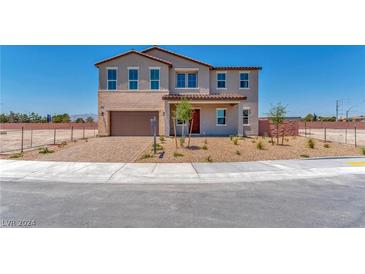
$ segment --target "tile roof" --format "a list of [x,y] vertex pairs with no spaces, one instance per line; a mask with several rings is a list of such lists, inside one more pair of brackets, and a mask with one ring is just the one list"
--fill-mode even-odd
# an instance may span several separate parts
[[244,67],[246,66],[223,66],[219,67],[213,67],[212,70],[262,70],[262,67],[250,66]]
[[196,94],[173,94],[165,95],[161,98],[164,100],[179,100],[183,99],[198,100],[246,100],[247,98],[248,97],[238,94],[233,94],[225,93],[217,94],[219,93],[205,94],[198,94],[194,93]]
[[131,51],[128,51],[110,58],[105,59],[95,64],[96,67],[100,67],[98,66],[104,63],[121,57],[126,55],[133,54],[133,53],[159,62],[166,64],[170,66],[172,66],[173,65],[169,62],[165,60],[143,53],[133,50],[129,50]]
[[209,64],[192,58],[176,53],[169,50],[164,49],[157,46],[153,46],[153,47],[148,48],[140,52],[145,53],[146,53],[152,50],[156,49],[166,53],[168,53],[175,56],[188,60],[193,62],[198,63],[202,65],[203,65],[207,66],[211,68],[213,67]]

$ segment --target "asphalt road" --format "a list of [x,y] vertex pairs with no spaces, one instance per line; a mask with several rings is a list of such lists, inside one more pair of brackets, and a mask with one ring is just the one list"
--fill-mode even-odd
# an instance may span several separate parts
[[77,183],[2,181],[0,185],[0,226],[5,227],[162,227],[365,227],[365,175],[355,174],[326,178],[234,183],[205,184],[97,184]]

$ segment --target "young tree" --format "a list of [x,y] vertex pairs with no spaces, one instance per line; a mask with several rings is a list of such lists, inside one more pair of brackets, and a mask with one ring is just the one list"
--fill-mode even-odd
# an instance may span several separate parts
[[271,106],[271,108],[269,112],[269,118],[272,123],[276,126],[276,130],[277,144],[279,144],[279,127],[284,121],[286,113],[286,106],[285,106],[280,103],[279,103],[275,106]]
[[313,115],[310,113],[308,114],[304,117],[304,119],[306,122],[310,122],[313,121]]
[[93,123],[94,121],[93,117],[90,116],[86,118],[86,122],[89,123]]
[[62,114],[54,115],[52,118],[52,122],[55,123],[66,123],[70,122],[71,119],[70,118],[69,114],[65,113],[66,114]]
[[182,129],[182,137],[184,137],[185,129],[185,125],[186,125],[188,121],[192,119],[192,112],[193,114],[192,106],[191,102],[186,99],[182,99],[177,105],[176,110],[176,119],[183,122]]

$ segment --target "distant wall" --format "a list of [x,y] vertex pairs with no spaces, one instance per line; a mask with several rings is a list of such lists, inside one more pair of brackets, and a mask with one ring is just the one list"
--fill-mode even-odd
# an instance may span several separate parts
[[69,129],[73,126],[74,129],[84,129],[82,128],[89,129],[97,129],[97,123],[76,123],[73,122],[69,123],[0,123],[0,129],[5,129],[9,130],[16,129],[21,129],[22,127],[25,129],[39,129],[37,130],[44,129],[55,129],[53,128],[60,129]]
[[[284,130],[285,136],[295,136],[299,135],[299,131],[298,122],[296,121],[289,120],[285,120],[283,124],[279,126],[279,132],[281,136]],[[277,132],[276,126],[271,123],[268,119],[259,119],[259,135],[262,136],[276,136],[276,130]]]
[[365,122],[344,122],[340,121],[336,122],[326,122],[317,121],[313,122],[299,122],[298,124],[300,129],[310,128],[315,129],[325,128],[332,129],[344,129],[349,128],[347,129],[352,129],[356,127],[358,129],[365,129]]

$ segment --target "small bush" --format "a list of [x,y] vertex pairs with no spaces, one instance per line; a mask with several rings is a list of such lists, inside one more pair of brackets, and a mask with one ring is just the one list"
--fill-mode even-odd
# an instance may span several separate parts
[[305,158],[309,158],[309,155],[305,154],[301,154],[300,157]]
[[291,140],[288,138],[283,139],[286,141],[284,142],[289,142]]
[[58,146],[60,148],[61,148],[67,145],[67,142],[66,141],[62,141]]
[[365,155],[365,147],[364,147],[360,150],[362,150],[362,154]]
[[207,145],[208,143],[208,142],[206,138],[205,137],[204,144]]
[[230,140],[231,141],[232,141],[234,136],[232,135],[229,136]]
[[210,154],[206,159],[207,162],[213,162],[213,160]]
[[39,149],[39,153],[41,154],[45,154],[54,153],[54,150],[47,149],[49,148],[47,147],[43,147]]
[[236,152],[236,155],[241,155],[240,151],[238,149]]
[[152,158],[154,156],[150,155],[152,154],[146,153],[142,155],[141,158],[142,159]]
[[256,148],[260,150],[263,150],[264,149],[264,145],[263,145],[262,141],[260,141],[256,144]]
[[176,151],[173,153],[174,158],[175,157],[182,157],[185,155]]
[[254,140],[250,141],[253,143],[256,143],[256,141]]
[[[159,150],[163,151],[164,149],[165,148],[161,145],[157,143],[156,146],[156,150],[159,151]],[[152,149],[150,150],[153,150],[153,146],[154,146],[152,143]]]
[[238,145],[238,138],[236,138],[234,139],[233,140],[234,145]]
[[165,142],[165,136],[164,135],[160,135],[159,138],[159,139],[161,143]]
[[307,143],[309,148],[314,149],[315,147],[315,143],[313,139],[311,138],[309,139],[308,139]]
[[273,140],[269,140],[271,141],[267,141],[273,145],[275,144],[275,141]]
[[179,138],[180,146],[184,146],[185,140],[185,138],[183,137],[181,137]]
[[15,159],[23,157],[23,153],[14,153],[16,154],[12,154],[9,158],[11,159]]
[[324,148],[329,148],[331,146],[327,143],[325,143],[324,146]]
[[202,148],[204,150],[208,150],[208,148],[206,144],[204,144]]

